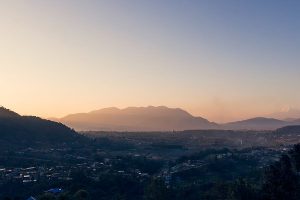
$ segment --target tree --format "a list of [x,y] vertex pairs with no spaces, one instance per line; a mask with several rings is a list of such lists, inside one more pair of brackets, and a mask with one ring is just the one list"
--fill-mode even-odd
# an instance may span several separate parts
[[300,198],[299,189],[299,178],[297,174],[297,172],[293,166],[294,166],[294,164],[292,158],[291,160],[289,155],[283,155],[278,162],[275,163],[266,169],[263,186],[262,191],[263,189],[263,199],[266,200],[282,200],[284,199],[295,200]]
[[57,198],[52,194],[46,193],[42,195],[37,199],[40,200],[54,200]]
[[230,199],[235,200],[250,200],[257,199],[257,192],[253,186],[254,185],[252,185],[244,179],[238,179],[232,186],[230,190]]
[[296,144],[294,147],[289,153],[294,164],[294,166],[297,172],[300,172],[300,144]]
[[167,187],[165,185],[163,181],[159,179],[153,179],[147,187],[146,186],[144,198],[146,200],[166,200],[170,199],[170,194]]
[[85,190],[81,190],[77,191],[74,195],[74,199],[77,200],[85,200],[89,199],[89,193]]

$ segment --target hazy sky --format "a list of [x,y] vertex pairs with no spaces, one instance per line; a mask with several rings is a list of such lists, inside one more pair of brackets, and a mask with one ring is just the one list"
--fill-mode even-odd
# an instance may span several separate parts
[[202,116],[214,121],[222,122],[271,113],[289,107],[300,108],[300,0],[294,0],[202,0],[96,0],[35,0],[0,0],[0,104],[21,113],[46,117],[55,116],[60,117],[69,113],[83,112],[110,106],[122,107],[132,106],[163,105],[183,108],[195,115]]

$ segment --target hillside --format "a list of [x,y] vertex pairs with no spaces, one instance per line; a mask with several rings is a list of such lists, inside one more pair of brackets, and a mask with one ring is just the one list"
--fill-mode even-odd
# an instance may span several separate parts
[[42,143],[47,144],[53,144],[67,142],[71,142],[82,136],[80,136],[73,130],[63,124],[47,120],[32,116],[21,116],[18,114],[2,107],[0,109],[0,142],[4,144],[15,143],[27,145],[26,144]]
[[189,129],[214,129],[218,128],[218,125],[200,117],[195,117],[183,110],[178,108],[170,108],[162,106],[156,107],[151,106],[147,107],[129,107],[124,109],[112,108],[107,108],[94,111],[87,113],[82,113],[69,115],[60,119],[55,119],[75,129],[80,131],[85,130],[94,130],[117,131],[170,131],[175,130],[177,131]]

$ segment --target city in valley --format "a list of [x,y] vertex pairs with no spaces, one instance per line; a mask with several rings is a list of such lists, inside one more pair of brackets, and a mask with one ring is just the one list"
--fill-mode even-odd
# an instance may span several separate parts
[[[81,131],[77,132],[60,123],[29,116],[22,116],[5,108],[1,108],[0,116],[0,126],[3,131],[0,140],[1,145],[0,180],[0,193],[3,198],[24,198],[32,196],[34,198],[80,198],[87,195],[92,199],[97,199],[100,194],[102,199],[111,199],[115,198],[134,199],[152,198],[151,195],[156,195],[160,198],[180,199],[184,197],[192,199],[197,198],[206,199],[224,197],[231,195],[239,195],[240,190],[235,191],[235,187],[246,187],[252,198],[259,195],[265,184],[266,178],[263,174],[272,166],[282,162],[283,155],[290,155],[298,156],[299,146],[294,146],[300,141],[300,126],[287,126],[273,130],[196,130],[152,132]],[[194,191],[186,197],[189,191]]]

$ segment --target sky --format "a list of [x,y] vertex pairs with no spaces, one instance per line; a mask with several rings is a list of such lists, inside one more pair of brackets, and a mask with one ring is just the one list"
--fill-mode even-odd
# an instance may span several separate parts
[[162,105],[182,108],[197,116],[201,116],[215,122],[225,122],[265,115],[289,108],[300,108],[300,1],[296,0],[175,0],[63,0],[0,0],[0,104],[25,115],[35,115],[43,117],[61,117],[70,113],[85,112],[111,106],[123,108],[130,106]]

